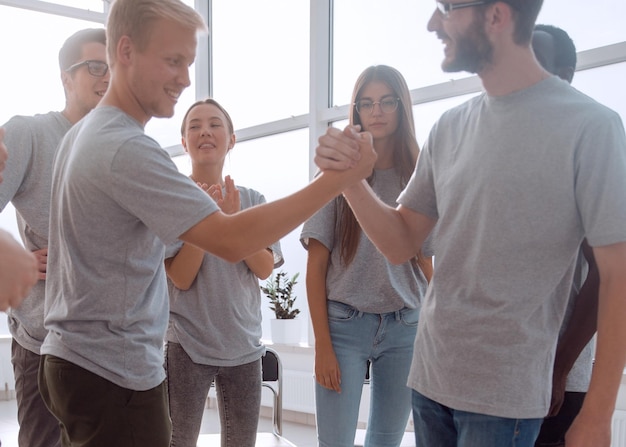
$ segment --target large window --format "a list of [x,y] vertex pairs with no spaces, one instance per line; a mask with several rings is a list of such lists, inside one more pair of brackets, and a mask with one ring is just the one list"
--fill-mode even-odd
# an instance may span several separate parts
[[104,28],[102,24],[4,6],[0,6],[0,40],[3,44],[0,50],[0,57],[3,62],[0,72],[0,124],[5,122],[12,116],[18,114],[29,115],[64,109],[65,102],[58,61],[58,53],[66,38],[78,30],[85,28]]
[[354,84],[358,76],[367,66],[383,64],[392,66],[400,71],[406,79],[410,89],[470,76],[466,73],[442,73],[439,62],[442,58],[442,50],[440,42],[434,34],[427,31],[427,23],[434,9],[434,1],[392,0],[383,2],[376,0],[334,0],[333,37],[333,105],[340,105],[349,102]]
[[213,44],[213,96],[228,109],[237,128],[243,128],[307,113],[309,105],[309,59],[308,55],[309,41],[309,3],[301,0],[237,0],[213,0],[211,33]]
[[[444,111],[479,93],[481,88],[477,78],[467,73],[443,73],[440,67],[444,48],[436,35],[427,31],[427,23],[435,7],[434,0],[269,0],[261,2],[257,0],[183,0],[189,5],[210,8],[210,34],[199,48],[196,63],[190,70],[193,85],[181,95],[173,119],[151,119],[145,130],[172,153],[180,153],[180,122],[189,105],[208,92],[226,107],[233,119],[239,141],[229,159],[226,170],[238,183],[258,189],[270,200],[282,197],[306,184],[316,169],[309,164],[318,137],[331,123],[342,128],[346,123],[353,86],[359,74],[369,65],[386,64],[401,70],[412,92],[417,137],[420,146],[424,144],[431,126]],[[14,0],[0,0],[0,57],[4,62],[0,75],[0,124],[16,114],[28,115],[64,108],[64,99],[58,71],[57,53],[65,38],[78,29],[103,26],[108,3],[101,0],[54,0],[28,2],[35,11]],[[626,92],[621,85],[626,73],[626,28],[621,23],[626,15],[626,3],[622,0],[599,0],[592,2],[565,0],[545,0],[538,22],[560,26],[571,35],[579,51],[580,71],[576,73],[573,86],[619,112],[626,121]],[[287,271],[304,273],[306,253],[299,244],[297,230],[282,240]],[[9,205],[0,215],[0,227],[14,229],[14,211]],[[189,164],[184,156],[175,159],[183,172],[188,172]],[[303,306],[306,300],[303,279],[297,292]]]

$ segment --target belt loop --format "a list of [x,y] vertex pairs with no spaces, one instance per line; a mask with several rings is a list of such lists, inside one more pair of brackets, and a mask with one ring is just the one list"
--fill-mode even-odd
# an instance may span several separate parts
[[400,321],[401,317],[401,311],[399,310],[394,312],[395,316],[395,320],[398,321]]

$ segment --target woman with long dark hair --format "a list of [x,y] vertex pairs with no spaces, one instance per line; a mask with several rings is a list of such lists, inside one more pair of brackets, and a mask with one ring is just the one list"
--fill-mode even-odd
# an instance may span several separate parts
[[[366,237],[345,199],[340,196],[323,208],[304,225],[301,236],[302,242],[308,250],[307,275],[307,293],[315,337],[316,412],[319,445],[323,447],[353,447],[358,418],[359,405],[367,366],[370,361],[371,399],[365,446],[398,446],[401,442],[411,409],[411,391],[406,385],[419,316],[420,300],[425,294],[432,271],[431,259],[420,254],[413,259],[400,265],[391,265]],[[353,92],[349,123],[371,134],[378,157],[373,174],[368,178],[368,182],[384,203],[395,205],[398,196],[412,175],[419,152],[415,134],[410,93],[402,75],[392,67],[381,65],[367,68],[358,78]]]

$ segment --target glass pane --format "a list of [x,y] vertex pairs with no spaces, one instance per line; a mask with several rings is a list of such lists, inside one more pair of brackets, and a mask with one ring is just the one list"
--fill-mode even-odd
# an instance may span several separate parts
[[[227,159],[224,168],[224,175],[230,175],[237,184],[252,188],[262,193],[268,202],[281,198],[305,186],[308,182],[308,130],[298,130],[243,142],[237,143]],[[306,253],[299,241],[301,226],[280,240],[285,264],[280,268],[292,275],[300,271],[300,279],[295,287],[296,301],[301,312],[298,318],[307,323],[308,315],[304,280],[306,267]],[[274,316],[268,308],[269,303],[264,299],[262,307],[263,317],[263,339],[270,339],[269,320]],[[173,158],[179,170],[188,175],[192,171],[187,154]],[[305,329],[301,336],[306,339]]]
[[213,42],[213,96],[224,105],[232,116],[237,128],[241,128],[308,113],[309,83],[309,2],[289,0],[241,0],[234,2],[230,0],[213,0],[212,38]]
[[626,29],[623,25],[624,17],[626,17],[626,3],[622,0],[596,0],[592,2],[565,0],[550,0],[544,2],[537,23],[551,24],[560,27],[569,33],[579,51],[586,50],[619,42],[626,41]]
[[[76,31],[85,28],[103,28],[102,24],[45,14],[12,7],[0,6],[0,41],[5,43],[0,48],[0,60],[4,61],[3,68],[10,67],[14,68],[0,70],[0,124],[5,122],[12,116],[18,114],[31,115],[37,113],[43,113],[53,110],[63,110],[65,103],[64,91],[61,82],[58,61],[58,53],[66,38]],[[18,42],[20,45],[10,45],[6,42]],[[46,30],[45,34],[33,30]]]
[[626,122],[626,90],[622,87],[624,78],[626,80],[626,62],[617,64],[578,72],[574,75],[573,86],[594,99],[619,113],[623,122]]
[[434,11],[435,5],[434,1],[390,0],[383,2],[379,0],[334,0],[333,82],[333,105],[342,105],[350,102],[353,86],[358,76],[367,66],[381,64],[393,66],[402,73],[411,89],[469,76],[467,73],[443,73],[440,67],[443,56],[443,46],[434,33],[428,32],[426,28],[427,22]]
[[98,12],[104,12],[104,4],[103,0],[42,0],[48,3],[59,4],[59,5],[68,6]]

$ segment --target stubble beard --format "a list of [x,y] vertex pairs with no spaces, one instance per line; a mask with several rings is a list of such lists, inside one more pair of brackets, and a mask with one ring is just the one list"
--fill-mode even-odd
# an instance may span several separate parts
[[493,56],[493,46],[489,40],[484,29],[483,17],[477,14],[474,20],[463,36],[455,41],[455,52],[454,59],[442,62],[442,68],[444,72],[455,72],[466,71],[472,73],[480,73],[487,65],[491,64]]

